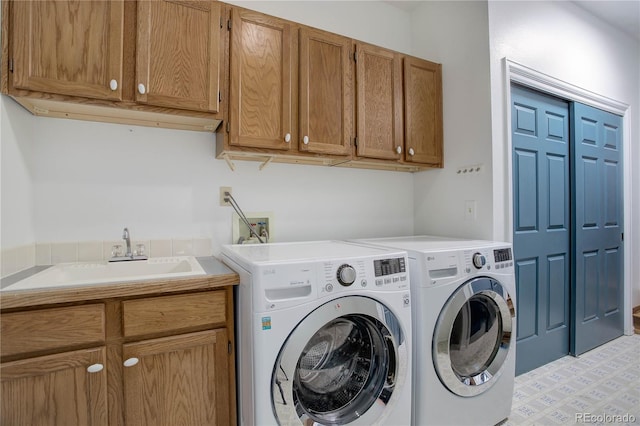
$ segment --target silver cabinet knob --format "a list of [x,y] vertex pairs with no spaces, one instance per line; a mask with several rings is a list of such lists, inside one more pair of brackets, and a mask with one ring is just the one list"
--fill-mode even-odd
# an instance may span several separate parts
[[284,140],[287,144],[288,143],[291,141],[291,134],[289,133],[287,133],[284,138]]
[[118,84],[117,80],[113,79],[112,79],[109,84],[111,90],[113,91],[117,90],[118,86]]
[[415,150],[414,152],[413,148],[409,148],[409,151],[408,152],[410,156],[413,156],[415,154]]
[[104,367],[103,364],[97,363],[98,364],[94,364],[87,367],[87,372],[92,373],[96,373],[102,371]]
[[140,83],[139,85],[138,83],[138,92],[143,95],[146,93],[146,88],[144,84]]
[[123,365],[126,367],[131,367],[136,365],[139,361],[139,359],[135,357],[133,357],[124,361]]
[[309,137],[305,135],[303,138],[303,143],[306,145],[310,144],[309,143]]
[[397,154],[401,154],[402,152],[402,148],[401,146],[397,146],[396,149]]

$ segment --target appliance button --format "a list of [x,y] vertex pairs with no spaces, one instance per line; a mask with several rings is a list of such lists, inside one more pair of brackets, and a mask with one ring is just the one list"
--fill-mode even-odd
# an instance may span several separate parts
[[361,285],[362,287],[366,287],[367,285],[367,281],[368,280],[365,279],[361,280]]
[[325,289],[327,292],[331,292],[333,289],[333,285],[331,283],[327,283],[329,284],[326,284]]

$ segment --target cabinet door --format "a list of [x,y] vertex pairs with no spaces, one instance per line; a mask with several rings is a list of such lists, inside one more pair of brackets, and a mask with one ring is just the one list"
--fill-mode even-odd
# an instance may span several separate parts
[[231,12],[230,79],[229,143],[233,146],[239,146],[285,150],[289,150],[294,139],[292,124],[292,88],[293,44],[291,23],[258,13],[234,8]]
[[403,129],[402,124],[402,63],[399,53],[363,43],[357,43],[357,63],[356,67],[357,91],[357,155],[363,157],[400,160],[402,152]]
[[[0,365],[1,397],[0,424],[5,425],[90,426],[108,424],[107,413],[107,388],[105,347],[100,347],[5,363]],[[89,365],[100,371],[92,372],[86,371]],[[101,370],[97,365],[103,366]]]
[[416,58],[404,57],[404,89],[405,111],[405,161],[435,165],[442,167],[443,160],[442,155],[443,146],[442,119],[442,76],[441,65]]
[[124,345],[123,356],[125,360],[124,377],[125,399],[125,417],[127,426],[147,425],[162,426],[185,425],[228,425],[230,421],[230,388],[228,370],[227,329],[218,329],[138,342]]
[[124,5],[122,0],[100,1],[29,0],[13,2],[12,48],[13,52],[13,87],[44,92],[102,99],[122,100],[123,35]]
[[299,45],[299,90],[300,150],[316,153],[346,155],[350,153],[351,145],[350,141],[353,136],[353,77],[352,40],[345,37],[309,28],[302,28],[300,32]]
[[221,32],[220,12],[222,6],[216,1],[175,1],[159,0],[138,2],[138,29],[136,65],[136,98],[138,102],[167,107],[213,112],[219,112]]

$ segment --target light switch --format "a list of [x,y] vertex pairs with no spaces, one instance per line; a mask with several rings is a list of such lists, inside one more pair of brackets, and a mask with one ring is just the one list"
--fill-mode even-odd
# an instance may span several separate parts
[[465,200],[464,209],[464,220],[467,221],[475,221],[476,219],[476,212],[477,208],[476,204],[476,200]]

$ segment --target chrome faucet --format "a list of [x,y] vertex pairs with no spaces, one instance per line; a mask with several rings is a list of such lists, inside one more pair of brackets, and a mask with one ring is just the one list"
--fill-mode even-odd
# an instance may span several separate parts
[[126,244],[126,250],[125,257],[133,257],[132,251],[131,250],[131,246],[130,235],[127,227],[125,227],[123,231],[123,236],[121,237],[125,240]]
[[131,246],[131,240],[129,231],[127,227],[123,229],[122,239],[126,242],[126,251],[123,256],[120,250],[121,246],[122,245],[118,244],[113,246],[112,256],[108,262],[134,261],[139,260],[147,260],[148,256],[144,254],[144,244],[140,243],[136,252],[133,252]]

